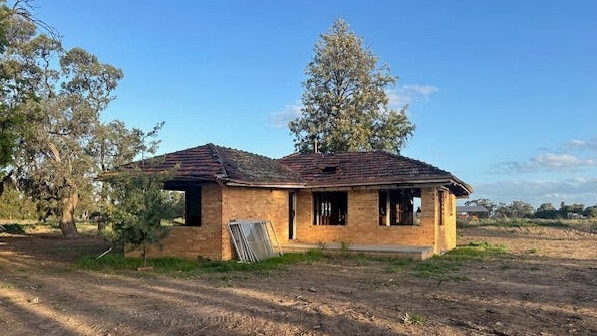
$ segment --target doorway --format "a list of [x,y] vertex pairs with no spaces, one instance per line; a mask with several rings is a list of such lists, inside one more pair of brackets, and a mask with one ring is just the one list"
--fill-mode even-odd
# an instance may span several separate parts
[[296,239],[296,192],[289,192],[289,209],[288,214],[289,218],[288,223],[289,223],[288,228],[288,239],[293,240],[291,239]]

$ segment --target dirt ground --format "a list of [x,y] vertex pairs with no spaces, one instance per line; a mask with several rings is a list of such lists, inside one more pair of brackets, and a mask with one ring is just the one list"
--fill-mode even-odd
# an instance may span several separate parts
[[[469,262],[457,271],[460,279],[442,281],[414,277],[399,271],[391,271],[386,261],[325,260],[309,264],[301,264],[264,274],[247,272],[202,274],[192,279],[178,279],[146,274],[132,275],[116,275],[76,270],[71,262],[85,254],[99,255],[105,248],[102,241],[93,237],[65,239],[52,234],[0,235],[0,335],[377,335],[597,335],[597,232],[586,229],[543,227],[477,227],[459,229],[459,245],[475,240],[506,245],[509,255],[480,262]],[[423,318],[422,323],[403,323],[406,315]]]

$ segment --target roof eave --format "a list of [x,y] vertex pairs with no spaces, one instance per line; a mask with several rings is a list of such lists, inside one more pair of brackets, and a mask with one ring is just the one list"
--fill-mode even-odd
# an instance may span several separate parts
[[452,185],[461,191],[455,196],[460,197],[468,197],[472,192],[472,187],[456,178],[451,177],[449,178],[421,179],[405,180],[398,181],[378,182],[356,183],[347,183],[325,184],[314,183],[306,186],[306,188],[320,190],[343,188],[351,188],[376,189],[390,186],[401,187],[409,187],[418,188],[426,186],[439,186]]
[[265,188],[288,189],[302,189],[306,187],[306,183],[288,182],[257,182],[234,180],[229,180],[225,183],[227,187],[228,186],[239,187],[248,187]]
[[308,184],[308,188],[327,187],[344,187],[359,186],[392,185],[427,184],[444,184],[451,181],[448,179],[409,179],[405,180],[401,180],[379,181],[366,182],[348,183],[322,183],[312,182],[312,184]]

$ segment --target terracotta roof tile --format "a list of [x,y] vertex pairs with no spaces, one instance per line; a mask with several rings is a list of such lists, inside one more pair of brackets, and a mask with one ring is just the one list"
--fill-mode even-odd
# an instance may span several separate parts
[[277,160],[299,174],[307,183],[307,187],[323,187],[357,185],[378,184],[397,183],[420,183],[438,181],[452,181],[461,185],[459,194],[468,194],[472,192],[472,188],[448,172],[426,163],[410,158],[381,151],[374,151],[370,152],[358,152],[327,154],[314,153],[306,154],[293,154]]
[[228,178],[232,181],[237,183],[254,184],[297,184],[304,185],[304,182],[298,174],[275,160],[264,156],[234,149],[212,145],[214,150],[221,159]]
[[293,154],[276,160],[260,155],[210,144],[166,154],[149,159],[122,166],[125,170],[135,164],[145,171],[150,172],[166,171],[176,167],[175,181],[218,181],[228,184],[262,186],[313,187],[328,187],[370,185],[422,183],[441,183],[447,185],[459,196],[466,196],[472,193],[472,188],[448,172],[421,161],[381,151],[326,154],[315,153],[307,154]]
[[272,184],[304,184],[301,178],[294,172],[270,158],[252,153],[210,144],[205,145],[166,154],[122,166],[121,168],[126,169],[136,165],[146,172],[159,172],[175,169],[175,180],[215,181],[220,180],[227,183],[232,182],[243,184],[253,184],[257,185]]

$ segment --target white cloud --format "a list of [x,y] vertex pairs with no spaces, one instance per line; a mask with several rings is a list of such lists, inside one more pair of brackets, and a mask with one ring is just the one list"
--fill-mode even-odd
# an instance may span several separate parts
[[428,100],[430,96],[434,93],[440,91],[437,87],[429,85],[424,85],[412,84],[410,85],[402,85],[398,86],[395,90],[387,92],[389,100],[389,106],[397,109],[401,108],[405,105],[410,104],[414,101]]
[[430,85],[420,85],[414,84],[412,85],[405,85],[401,86],[401,91],[413,94],[420,97],[424,99],[428,99],[429,96],[439,90],[438,88]]
[[591,166],[596,163],[592,160],[582,160],[577,157],[567,154],[558,154],[548,153],[537,156],[531,160],[539,167],[542,167],[554,169],[576,168],[580,166]]
[[527,161],[513,161],[500,163],[494,166],[496,173],[523,173],[543,171],[577,171],[585,168],[597,166],[597,160],[590,158],[583,159],[569,154],[562,154],[546,153],[530,159]]
[[268,120],[269,125],[277,128],[288,127],[288,122],[296,118],[300,115],[301,106],[300,103],[291,104],[285,105],[281,111],[275,112],[271,114]]
[[564,147],[568,149],[580,149],[597,150],[597,138],[593,138],[595,139],[586,140],[578,139],[573,139],[570,141],[564,144]]
[[389,91],[387,93],[389,104],[388,104],[390,108],[396,109],[400,109],[406,105],[410,104],[412,100],[412,98],[407,96],[404,96],[399,94],[395,91]]
[[570,147],[571,146],[575,146],[582,147],[587,145],[587,141],[575,139],[574,139],[569,142]]

